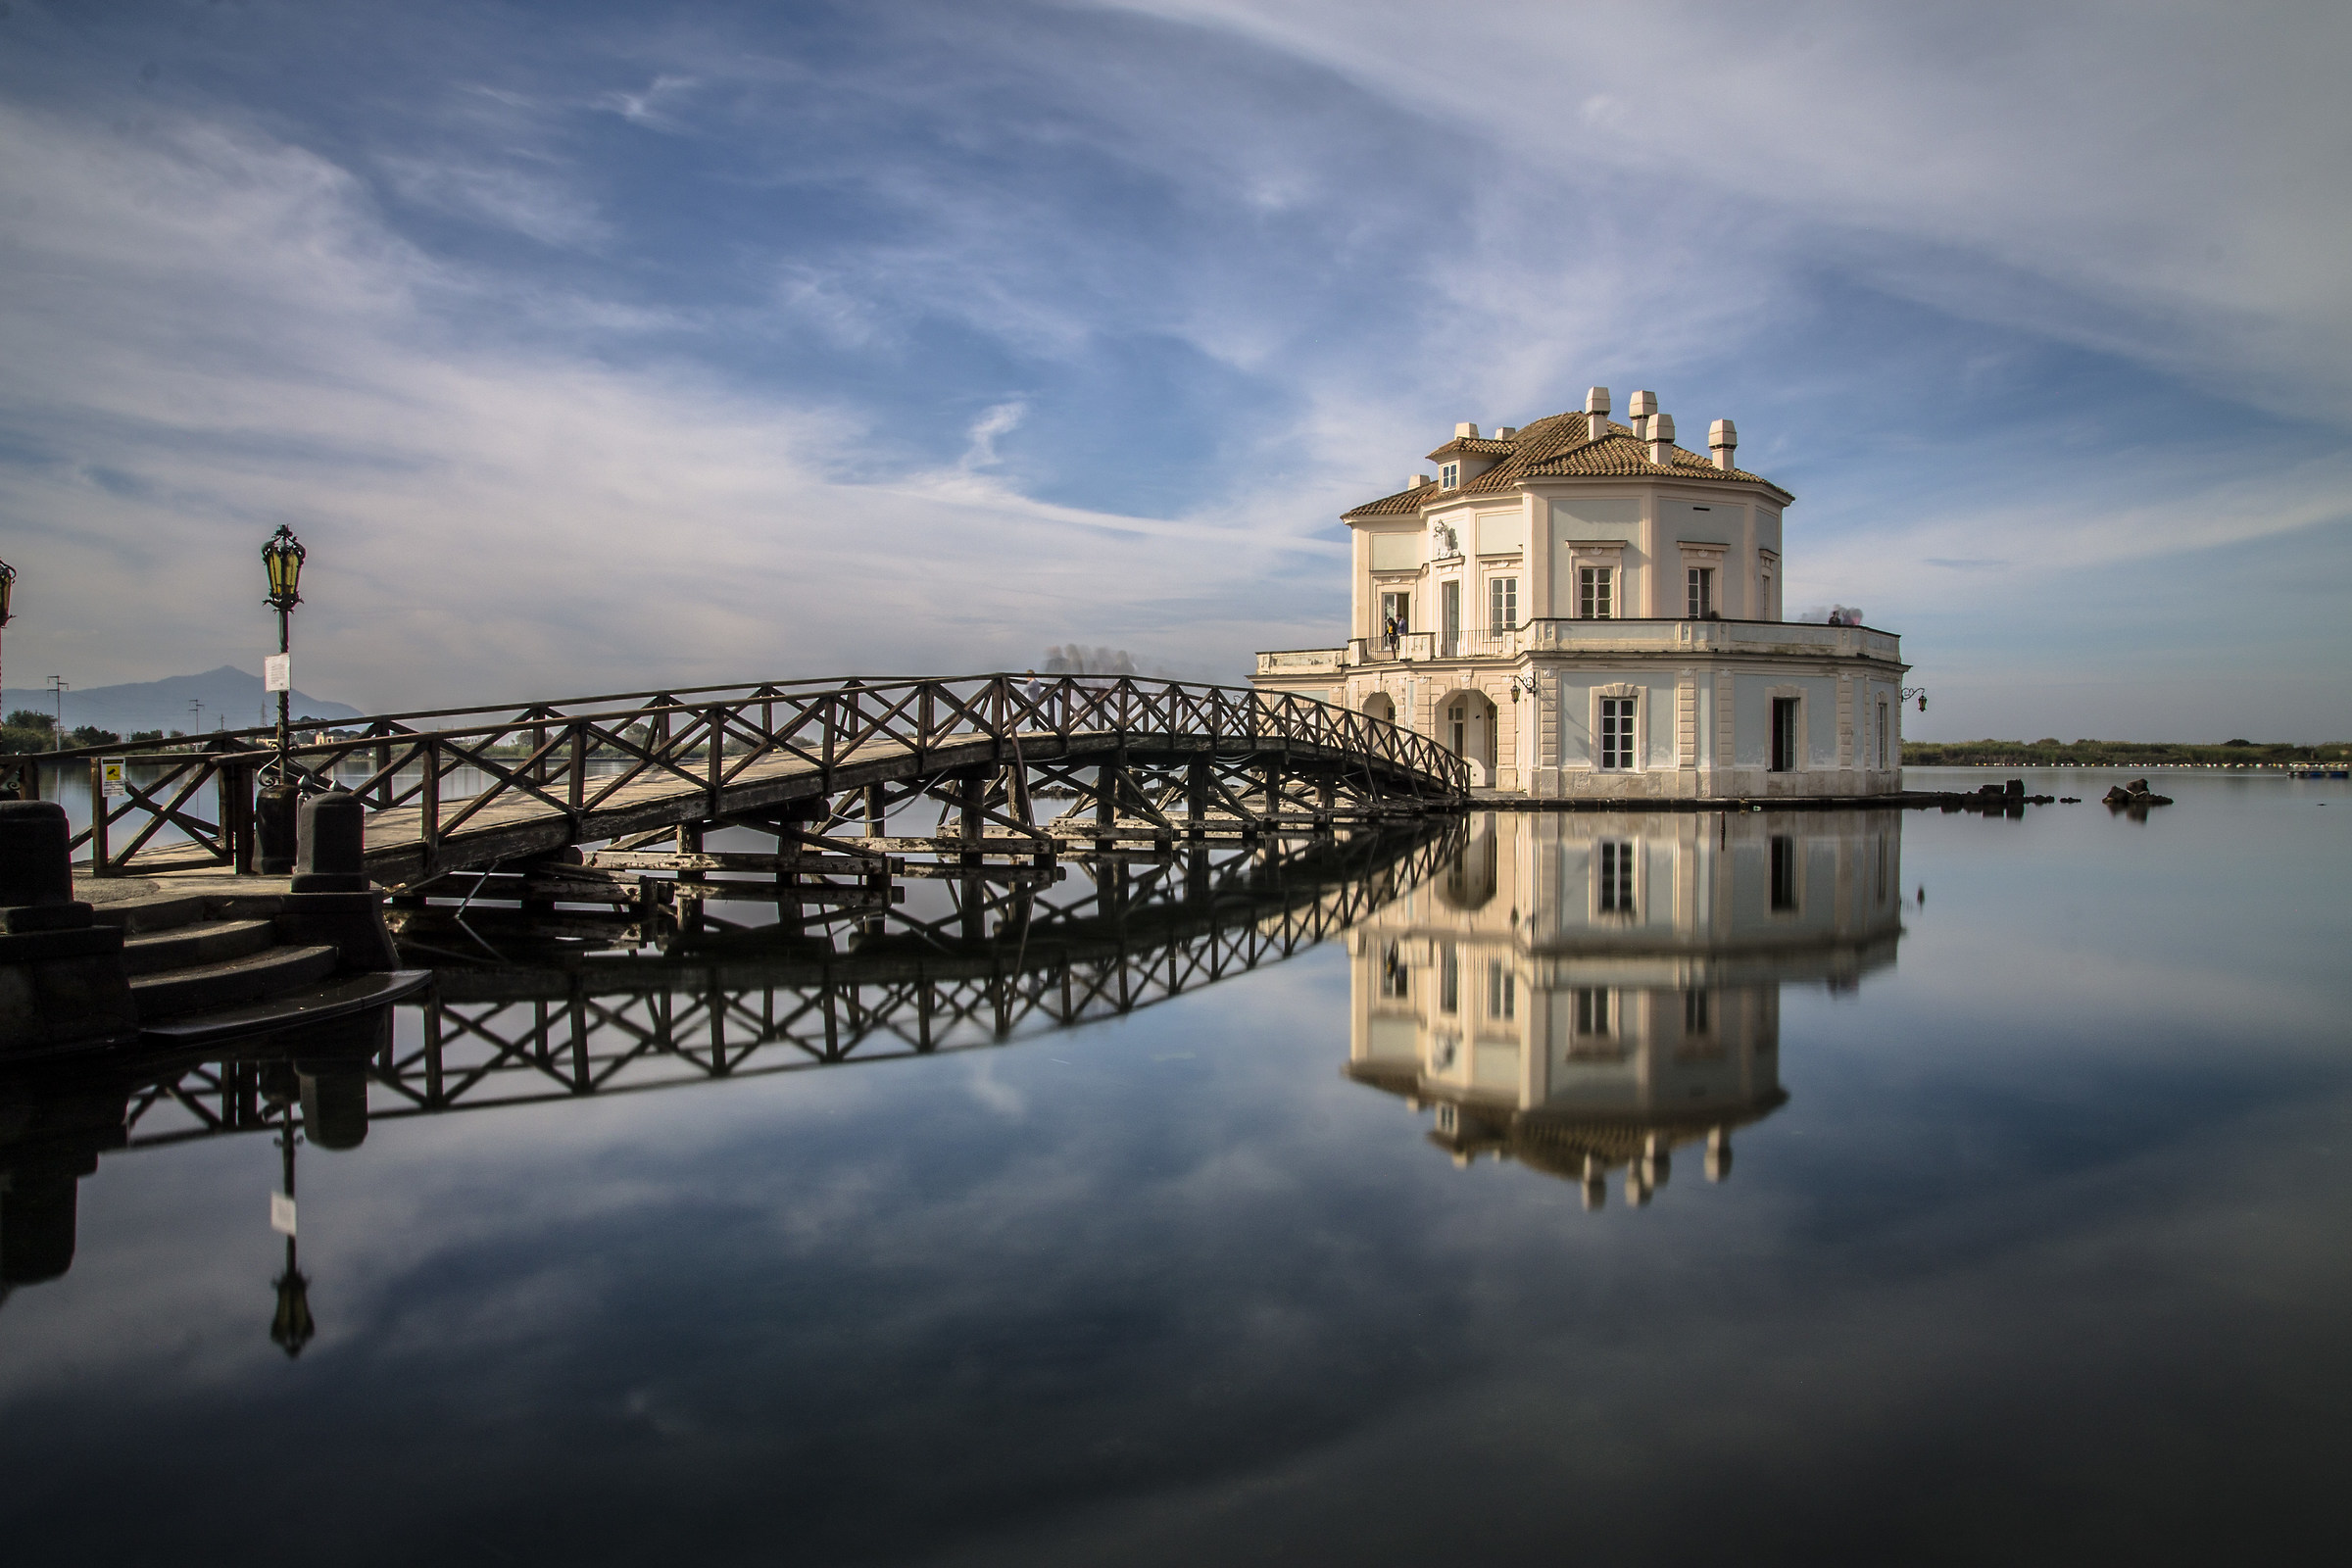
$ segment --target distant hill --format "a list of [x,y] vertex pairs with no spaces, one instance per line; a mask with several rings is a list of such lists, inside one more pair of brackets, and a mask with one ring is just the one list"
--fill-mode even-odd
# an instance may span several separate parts
[[[65,728],[92,725],[126,736],[136,730],[245,728],[275,720],[275,694],[264,694],[261,675],[226,665],[199,674],[175,676],[156,681],[67,690],[63,699]],[[342,704],[324,701],[296,690],[290,694],[293,716],[338,722],[361,716],[359,710]],[[47,714],[55,711],[52,695],[46,688],[9,688],[0,695],[0,714],[27,708]],[[203,703],[200,720],[190,710],[191,699]]]

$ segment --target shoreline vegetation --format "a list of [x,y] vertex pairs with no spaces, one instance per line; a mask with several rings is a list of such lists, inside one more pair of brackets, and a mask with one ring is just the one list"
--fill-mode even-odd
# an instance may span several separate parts
[[1904,741],[1900,758],[1904,766],[1977,766],[1999,767],[2049,766],[2158,767],[2176,766],[2290,767],[2352,762],[2352,743],[2343,742],[2313,745],[2260,744],[2235,739],[2219,745],[2085,740],[2067,743],[2049,737],[2035,742],[1985,740],[1936,743]]

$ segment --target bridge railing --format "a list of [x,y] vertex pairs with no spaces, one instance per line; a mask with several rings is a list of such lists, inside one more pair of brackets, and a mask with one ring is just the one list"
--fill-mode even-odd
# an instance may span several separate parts
[[[1388,721],[1295,694],[1124,676],[1001,674],[691,688],[513,706],[416,711],[339,722],[327,737],[292,747],[283,760],[283,782],[309,794],[339,788],[359,794],[386,825],[411,811],[427,865],[447,838],[518,802],[578,822],[643,783],[665,782],[707,795],[714,817],[725,790],[749,770],[782,760],[813,767],[827,789],[837,769],[890,753],[911,756],[919,768],[931,755],[980,739],[994,742],[993,760],[1017,758],[1024,737],[1113,734],[1141,742],[1183,739],[1254,750],[1319,747],[1385,769],[1393,781],[1443,798],[1467,791],[1466,765],[1438,743]],[[91,821],[72,842],[100,877],[171,864],[254,869],[257,786],[282,781],[272,729],[255,728],[208,736],[0,758],[0,797],[38,798],[41,766],[90,770]],[[105,763],[124,763],[110,781]]]

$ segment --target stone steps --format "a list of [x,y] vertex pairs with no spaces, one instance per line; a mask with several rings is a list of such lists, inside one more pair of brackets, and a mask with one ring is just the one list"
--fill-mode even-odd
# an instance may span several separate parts
[[278,992],[323,980],[336,969],[338,954],[333,946],[273,947],[223,961],[132,977],[130,987],[141,1024],[160,1018],[255,1003]]
[[275,945],[277,939],[272,921],[258,919],[239,920],[202,920],[126,937],[122,948],[125,972],[135,979],[164,971],[217,965],[259,953]]

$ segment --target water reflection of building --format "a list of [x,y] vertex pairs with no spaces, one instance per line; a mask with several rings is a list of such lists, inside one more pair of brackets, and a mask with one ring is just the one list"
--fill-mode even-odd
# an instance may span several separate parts
[[1733,1130],[1768,1115],[1787,1100],[1779,1074],[1780,988],[1792,981],[1849,990],[1867,970],[1891,962],[1900,931],[1899,812],[1829,811],[1796,813],[1495,813],[1474,820],[1469,846],[1448,870],[1368,918],[1353,932],[1349,1076],[1433,1110],[1432,1140],[1464,1164],[1485,1153],[1581,1183],[1588,1207],[1602,1202],[1608,1171],[1623,1169],[1628,1201],[1642,1204],[1668,1177],[1673,1150],[1703,1144],[1709,1180],[1729,1175]]

